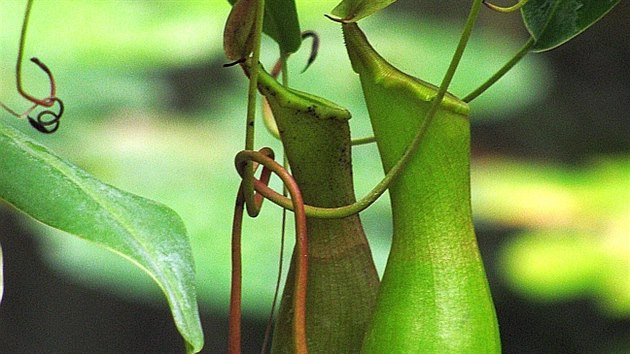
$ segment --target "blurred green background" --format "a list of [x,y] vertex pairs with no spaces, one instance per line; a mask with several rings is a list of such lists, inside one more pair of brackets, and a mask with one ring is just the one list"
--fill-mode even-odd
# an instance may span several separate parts
[[[630,77],[627,67],[630,6],[622,3],[592,29],[553,53],[531,55],[487,93],[472,104],[473,143],[473,201],[479,241],[497,306],[505,353],[630,353],[630,90]],[[243,146],[246,82],[238,68],[223,68],[222,29],[229,7],[227,1],[70,1],[39,0],[34,3],[25,56],[37,56],[53,70],[66,110],[60,130],[52,136],[39,135],[26,124],[2,112],[0,116],[106,182],[171,206],[185,221],[193,247],[208,353],[224,352],[229,284],[230,225],[234,197],[239,181],[231,160]],[[5,257],[5,297],[0,307],[0,352],[178,352],[180,343],[161,294],[145,275],[121,259],[90,244],[35,223],[5,205],[0,205],[0,235]],[[376,48],[401,70],[438,84],[447,66],[468,8],[456,2],[420,2],[401,0],[382,13],[361,22]],[[310,43],[291,58],[290,79],[292,86],[320,95],[351,109],[353,136],[371,134],[358,82],[349,65],[338,26],[322,17],[337,1],[297,1],[302,28],[316,30],[323,40],[318,59],[308,71],[300,75]],[[243,239],[245,335],[255,352],[269,308],[276,276],[281,212],[269,202],[257,219],[247,221]],[[484,11],[451,91],[464,96],[499,68],[527,38],[518,15],[500,15]],[[0,4],[0,100],[18,110],[28,105],[15,93],[14,66],[25,1],[3,0]],[[387,256],[390,233],[388,202],[386,196],[362,215],[378,266],[382,269]],[[382,177],[374,145],[354,148],[356,194],[363,195]],[[28,91],[45,96],[48,82],[33,64],[24,63],[24,77]],[[271,68],[278,52],[273,42],[265,40],[262,62]],[[260,125],[256,145],[280,148]]]

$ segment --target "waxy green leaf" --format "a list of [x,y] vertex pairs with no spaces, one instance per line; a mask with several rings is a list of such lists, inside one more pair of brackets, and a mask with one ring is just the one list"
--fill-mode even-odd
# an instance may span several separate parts
[[610,11],[621,0],[531,0],[521,9],[524,22],[531,35],[536,41],[532,51],[539,52],[550,50],[563,44],[584,31]]
[[379,11],[396,1],[397,0],[342,0],[332,11],[331,13],[339,18],[344,22],[355,22]]
[[163,205],[120,190],[99,181],[81,169],[59,158],[46,148],[0,121],[0,150],[2,154],[0,161],[0,197],[32,217],[48,225],[93,242],[126,258],[148,273],[164,292],[170,306],[175,323],[186,342],[188,352],[198,352],[203,347],[203,337],[198,312],[194,279],[195,274],[191,250],[183,223],[175,212]]
[[[277,42],[280,47],[281,52],[287,54],[296,52],[299,48],[301,44],[301,32],[298,19],[297,12],[294,0],[265,0],[265,14],[263,26],[263,32],[268,35]],[[237,0],[227,0],[233,5]]]

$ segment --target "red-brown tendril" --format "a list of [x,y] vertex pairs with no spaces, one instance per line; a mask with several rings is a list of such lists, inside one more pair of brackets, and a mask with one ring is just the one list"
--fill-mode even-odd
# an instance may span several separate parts
[[[313,63],[316,59],[319,51],[320,42],[319,35],[314,31],[308,30],[301,33],[301,39],[311,38],[312,40],[311,51],[307,60],[306,65],[300,73],[304,73]],[[270,74],[272,77],[277,78],[280,73],[282,69],[283,63],[283,58],[279,58],[276,62]]]
[[301,35],[302,39],[311,38],[312,42],[311,51],[305,67],[302,71],[302,73],[306,71],[315,60],[319,51],[319,47],[320,41],[319,36],[316,32],[308,30],[301,33]]
[[[296,182],[287,170],[273,159],[275,153],[269,148],[263,148],[258,151],[246,150],[239,152],[235,159],[235,167],[242,178],[248,162],[253,160],[255,169],[259,164],[263,166],[260,179],[254,178],[254,185],[261,184],[267,187],[271,172],[279,176],[285,185],[290,195],[294,210],[296,230],[296,275],[293,302],[293,331],[296,353],[307,354],[306,327],[306,300],[308,264],[308,253],[306,219],[302,195]],[[241,340],[240,329],[241,307],[240,308],[242,267],[240,246],[245,199],[243,184],[242,182],[237,195],[232,232],[232,287],[230,305],[229,343],[230,354],[240,354],[240,344]],[[262,194],[255,192],[253,207],[259,211],[264,199]]]
[[[64,111],[63,101],[56,96],[56,86],[54,78],[50,69],[42,61],[34,57],[29,60],[39,67],[48,77],[50,85],[50,92],[48,96],[42,99],[36,98],[25,91],[22,86],[22,62],[24,51],[26,34],[32,5],[32,0],[27,2],[21,33],[16,64],[16,85],[18,93],[25,99],[33,103],[33,105],[22,113],[19,113],[0,102],[0,106],[8,112],[18,118],[22,118],[26,116],[32,127],[41,132],[47,134],[55,132],[59,128],[60,119]],[[53,107],[56,102],[59,106],[59,111],[45,110],[39,113],[36,118],[32,118],[28,115],[39,106],[46,107]],[[46,119],[44,118],[52,115],[52,119]]]
[[16,66],[16,75],[17,89],[21,96],[37,105],[47,107],[52,107],[54,103],[54,99],[56,94],[56,86],[54,78],[50,69],[42,62],[37,58],[34,57],[29,60],[37,65],[40,69],[46,73],[49,79],[50,85],[50,93],[48,97],[41,99],[39,99],[29,94],[22,88],[21,71],[21,66],[23,51],[19,50],[18,59]]

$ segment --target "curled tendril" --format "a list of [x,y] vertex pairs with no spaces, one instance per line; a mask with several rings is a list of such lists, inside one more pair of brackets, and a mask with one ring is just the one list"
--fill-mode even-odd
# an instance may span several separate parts
[[[273,150],[269,148],[264,148],[258,151],[244,150],[238,153],[235,159],[235,166],[239,174],[243,179],[247,177],[245,170],[250,162],[256,167],[263,166],[260,179],[253,179],[266,186],[272,172],[279,176],[285,185],[291,197],[295,217],[296,237],[296,254],[295,259],[296,265],[293,300],[293,337],[297,354],[307,354],[306,325],[306,309],[308,262],[308,254],[306,216],[303,199],[298,185],[289,172],[273,159],[274,155]],[[240,308],[242,268],[240,246],[244,206],[247,202],[246,194],[243,181],[238,191],[232,229],[232,287],[230,299],[230,310],[229,343],[231,353],[240,353],[240,322],[241,312]],[[256,216],[259,212],[264,196],[256,191],[252,199]]]
[[[18,93],[25,99],[33,103],[33,105],[20,114],[0,101],[0,107],[12,115],[18,118],[22,118],[27,117],[30,125],[40,132],[47,134],[53,133],[58,129],[60,120],[64,110],[63,102],[56,95],[56,86],[54,78],[50,69],[41,61],[36,56],[29,60],[39,67],[48,77],[50,85],[50,92],[48,96],[42,99],[36,98],[25,91],[22,86],[22,60],[24,52],[26,34],[33,0],[29,0],[27,3],[21,32],[16,67],[16,84]],[[53,107],[56,102],[59,106],[59,112],[48,109],[41,112],[34,118],[28,115],[38,107]]]
[[38,99],[29,94],[23,90],[21,83],[21,66],[18,66],[18,70],[16,72],[18,77],[17,84],[18,92],[26,99],[32,102],[37,105],[47,107],[53,107],[56,95],[56,86],[54,78],[50,69],[41,61],[38,58],[34,57],[29,60],[37,65],[40,69],[46,73],[49,79],[50,85],[50,92],[49,96],[43,99]]
[[62,100],[56,97],[49,98],[53,102],[51,103],[57,102],[59,106],[59,111],[55,112],[51,110],[45,110],[37,114],[36,118],[34,118],[27,116],[28,120],[32,127],[41,132],[45,134],[50,134],[55,132],[59,127],[61,117],[64,111],[64,106]]
[[320,41],[319,36],[316,32],[312,31],[308,30],[310,31],[304,31],[301,35],[302,39],[311,38],[312,40],[311,52],[308,58],[307,63],[305,67],[302,71],[302,73],[306,71],[311,65],[315,60],[318,54]]

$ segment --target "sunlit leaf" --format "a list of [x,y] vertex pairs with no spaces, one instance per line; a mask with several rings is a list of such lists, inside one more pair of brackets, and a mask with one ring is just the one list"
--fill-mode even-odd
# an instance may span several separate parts
[[536,41],[532,51],[540,52],[552,49],[561,45],[584,31],[589,27],[600,19],[621,1],[619,0],[530,0],[522,9],[522,13],[525,24],[531,35]]
[[2,156],[0,163],[0,197],[24,212],[43,223],[91,241],[123,256],[147,272],[157,283],[163,291],[168,301],[176,324],[190,351],[198,352],[204,344],[198,312],[194,279],[195,273],[191,250],[183,223],[177,214],[165,206],[104,184],[77,167],[61,159],[41,145],[0,121],[0,149]]
[[[297,51],[301,44],[301,33],[295,4],[294,0],[265,0],[265,16],[263,26],[263,32],[268,35],[277,42],[280,47],[281,52],[286,53],[292,53]],[[227,0],[233,5],[237,0]]]
[[396,1],[397,0],[343,0],[330,12],[334,15],[340,18],[345,22],[355,22],[379,11]]

